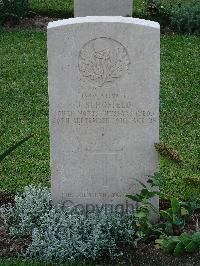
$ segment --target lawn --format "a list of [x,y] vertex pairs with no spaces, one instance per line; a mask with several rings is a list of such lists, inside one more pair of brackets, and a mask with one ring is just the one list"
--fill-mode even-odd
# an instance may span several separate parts
[[[30,260],[26,260],[26,261],[20,258],[12,258],[10,259],[0,259],[0,265],[3,266],[14,266],[12,265],[19,266],[38,266],[45,265],[38,262]],[[47,265],[49,266],[52,264]]]
[[[18,257],[20,258],[13,258],[7,259],[9,258],[0,259],[0,265],[3,266],[36,266],[58,266],[58,264],[50,263],[37,262],[36,260],[30,260],[32,259],[26,260],[28,259],[24,260],[25,259]],[[81,263],[75,262],[77,263],[71,263],[59,264],[59,266],[93,266],[96,264],[90,263]]]
[[1,136],[1,153],[12,144],[17,142],[33,133],[35,135],[10,156],[3,160],[1,166],[0,189],[18,190],[28,183],[41,183],[46,185],[49,180],[49,146],[48,123],[48,106],[47,83],[47,68],[46,45],[46,34],[39,32],[19,32],[1,32],[0,36],[1,40],[0,54],[1,56],[1,76],[0,80],[1,94],[1,105],[0,109],[1,115],[1,124],[0,128]]
[[29,0],[30,8],[35,11],[38,12],[40,12],[49,11],[54,13],[59,12],[68,14],[73,15],[73,0],[58,0],[54,1],[50,0]]
[[[0,108],[0,154],[3,154],[10,146],[31,135],[29,139],[21,145],[8,156],[3,159],[0,166],[0,190],[17,191],[22,190],[24,186],[32,183],[50,186],[49,153],[48,112],[47,59],[46,37],[46,33],[37,31],[23,31],[21,30],[9,31],[0,30],[0,67],[1,71],[0,80],[1,95]],[[200,149],[199,141],[200,129],[199,91],[200,75],[199,63],[200,37],[192,36],[171,36],[163,35],[161,38],[161,78],[160,117],[161,121],[160,128],[161,141],[174,147],[183,158],[185,163],[181,166],[165,158],[160,157],[160,169],[159,174],[161,189],[170,195],[187,196],[191,194],[200,198],[200,177],[199,173]]]

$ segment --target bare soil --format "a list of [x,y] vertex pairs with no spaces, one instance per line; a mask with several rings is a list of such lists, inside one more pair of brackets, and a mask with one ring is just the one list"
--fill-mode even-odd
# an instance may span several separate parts
[[0,207],[4,204],[12,203],[10,204],[14,205],[15,199],[15,195],[9,192],[0,191]]
[[[7,232],[5,227],[4,227],[2,222],[0,219],[0,257],[16,256],[19,254],[21,254],[24,250],[30,243],[31,241],[29,237],[24,238],[17,238],[9,236],[8,232]],[[13,194],[9,192],[4,192],[0,191],[0,207],[1,205],[11,203],[14,207],[14,194]]]
[[142,244],[136,249],[131,250],[128,252],[130,259],[130,264],[126,264],[128,265],[139,266],[188,266],[200,266],[200,252],[196,253],[192,255],[186,255],[179,257],[174,257],[173,255],[169,254],[165,254],[160,250],[156,249],[153,243],[149,243],[151,244]]
[[30,237],[24,238],[26,237],[20,238],[10,237],[6,231],[5,227],[1,226],[0,229],[0,257],[13,257],[23,253],[23,252],[28,246],[31,242],[31,241]]
[[13,29],[17,28],[26,29],[38,29],[42,31],[46,31],[48,23],[54,21],[61,19],[63,19],[64,18],[54,17],[50,17],[46,15],[36,15],[33,17],[27,18],[21,19],[23,20],[18,21],[11,19],[7,19],[3,24],[4,27],[8,29]]

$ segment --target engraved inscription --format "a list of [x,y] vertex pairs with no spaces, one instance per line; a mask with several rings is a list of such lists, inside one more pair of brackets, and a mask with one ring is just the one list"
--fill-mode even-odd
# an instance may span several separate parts
[[104,110],[101,112],[90,110],[81,110],[75,111],[63,110],[59,110],[54,112],[53,123],[55,125],[61,126],[74,125],[81,126],[88,125],[86,126],[93,125],[109,125],[107,124],[118,125],[122,124],[125,125],[152,125],[157,122],[157,117],[153,111],[147,110],[127,110],[123,111],[109,110]]
[[77,98],[77,102],[74,109],[68,109],[54,110],[53,121],[54,125],[62,126],[74,125],[78,126],[107,125],[136,125],[140,126],[153,125],[158,121],[158,116],[153,110],[149,109],[138,109],[133,99],[129,98],[126,93],[113,93],[111,90],[109,93],[105,93],[101,91],[90,93],[81,93]]
[[113,192],[109,193],[103,192],[91,192],[85,191],[87,192],[82,192],[78,193],[80,192],[72,193],[66,193],[66,197],[69,198],[77,198],[75,197],[84,198],[124,198],[124,194],[120,192]]
[[103,37],[96,39],[92,40],[85,44],[81,50],[79,56],[79,70],[83,77],[87,78],[87,80],[100,87],[113,81],[123,76],[128,69],[130,62],[127,50],[122,44],[112,39]]

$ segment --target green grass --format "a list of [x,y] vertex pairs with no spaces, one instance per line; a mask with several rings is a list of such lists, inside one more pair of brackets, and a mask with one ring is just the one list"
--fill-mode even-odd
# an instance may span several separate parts
[[[200,47],[200,37],[182,36],[177,36],[171,37],[163,35],[161,45],[161,96],[160,100],[161,116],[161,126],[160,124],[161,141],[169,144],[175,147],[183,158],[185,162],[183,167],[179,167],[175,164],[162,158],[160,164],[161,186],[164,190],[170,194],[182,195],[183,196],[192,194],[200,197],[200,176],[199,172],[200,168],[200,119],[200,111],[199,104],[200,90],[199,92],[200,76],[199,59],[198,55]],[[184,177],[199,176],[199,182],[192,184],[192,179],[187,179],[187,183]]]
[[32,260],[28,260],[26,261],[20,258],[10,258],[8,259],[0,259],[0,265],[3,266],[50,266],[50,263],[49,265],[47,264],[43,264]]
[[[29,259],[23,260],[25,259],[19,257],[17,258],[0,258],[0,266],[93,266],[97,264],[91,262],[91,263],[88,262],[86,263],[82,262],[84,263],[79,262],[71,263],[58,264],[49,262],[40,262],[36,260]],[[102,265],[104,264],[100,264],[98,265]],[[107,266],[109,266],[108,264]]]
[[0,167],[0,189],[18,190],[28,183],[41,183],[46,185],[49,180],[49,146],[48,123],[48,105],[47,82],[47,68],[46,45],[46,34],[39,32],[1,32],[0,37],[0,59],[1,57],[0,66],[1,71],[0,80],[1,95],[0,110],[0,145],[1,153],[13,144],[32,134],[35,135],[26,142],[19,148],[9,156],[4,159]]
[[[0,95],[1,99],[0,104],[0,154],[4,153],[9,147],[33,133],[33,136],[16,149],[8,156],[3,159],[0,166],[0,190],[18,191],[22,190],[25,185],[43,183],[41,184],[50,186],[49,159],[48,107],[47,78],[46,33],[34,31],[1,31],[0,34],[0,86],[1,90]],[[185,196],[192,194],[200,198],[200,177],[199,172],[200,150],[199,139],[200,129],[199,92],[200,73],[199,62],[200,37],[190,36],[161,36],[161,43],[161,120],[160,129],[161,141],[175,147],[183,158],[185,162],[182,167],[164,158],[160,158],[160,175],[161,189],[172,195]],[[192,182],[192,178],[184,179],[192,176],[199,177],[196,182]]]
[[55,12],[59,12],[69,14],[72,16],[73,14],[73,0],[54,0],[56,1],[48,0],[29,0],[30,8],[33,10],[38,12],[39,11],[43,12],[46,11]]

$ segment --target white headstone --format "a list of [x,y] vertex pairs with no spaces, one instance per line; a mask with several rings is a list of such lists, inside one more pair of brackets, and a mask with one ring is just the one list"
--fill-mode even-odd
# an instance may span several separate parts
[[64,202],[69,205],[92,211],[100,209],[101,203],[106,208],[121,209],[125,211],[127,204],[125,195],[139,191],[140,187],[134,178],[144,182],[155,173],[157,165],[157,155],[153,144],[159,142],[159,92],[160,70],[160,32],[158,23],[139,19],[116,17],[87,17],[65,20],[49,23],[48,30],[49,90],[50,110],[51,175],[52,196],[55,203]]
[[74,15],[75,17],[96,16],[122,16],[126,17],[128,16],[132,16],[133,6],[133,0],[74,0]]

